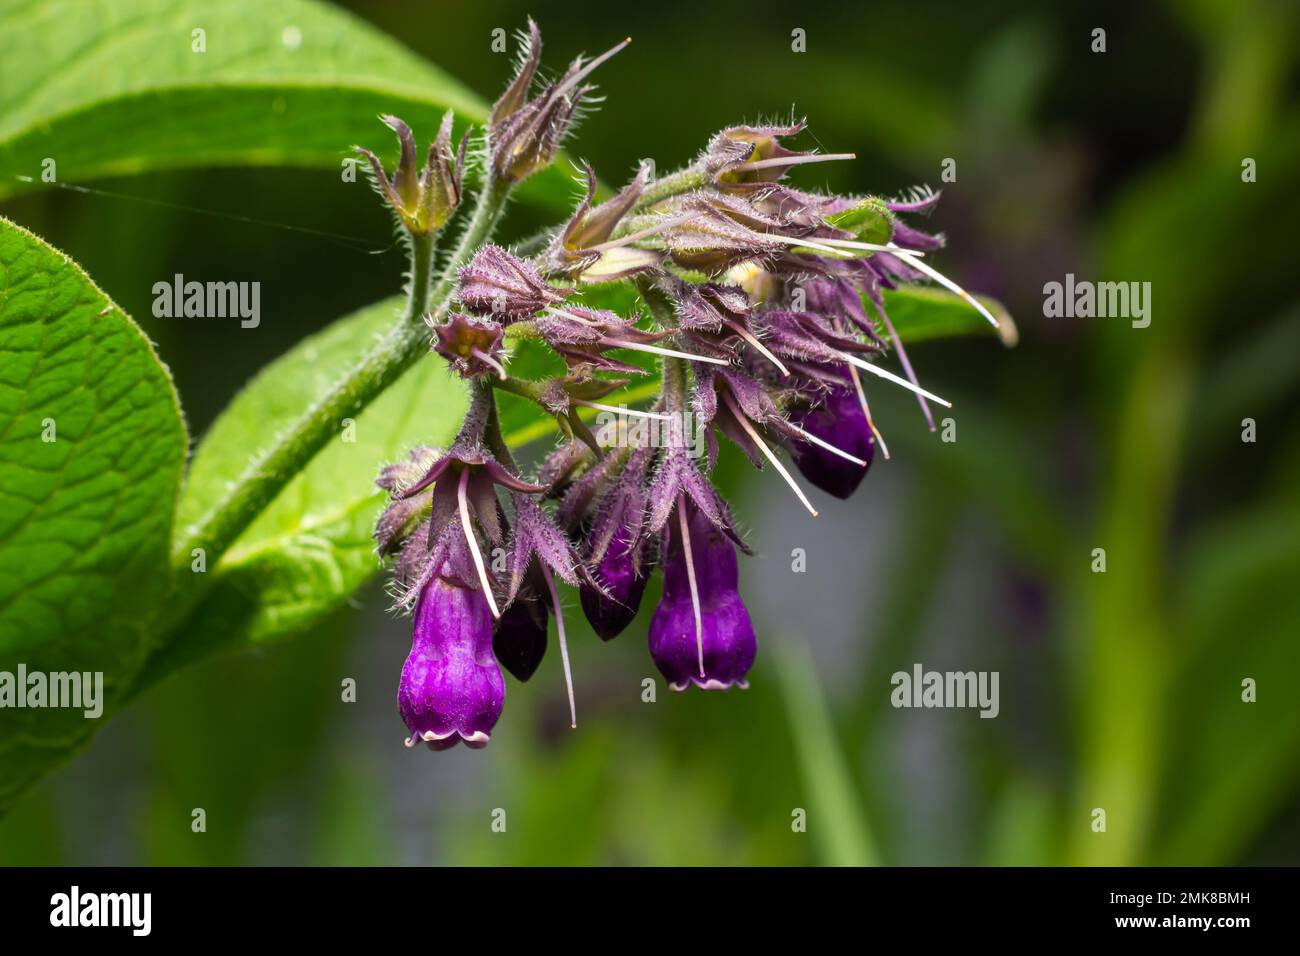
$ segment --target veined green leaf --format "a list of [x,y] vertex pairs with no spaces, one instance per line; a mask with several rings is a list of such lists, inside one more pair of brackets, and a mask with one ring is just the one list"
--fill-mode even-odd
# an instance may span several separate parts
[[0,710],[0,811],[7,807],[23,788],[72,753],[100,724],[84,715],[87,709],[110,710],[150,649],[152,616],[168,587],[171,522],[188,439],[169,374],[138,327],[69,259],[20,227],[0,217],[0,695],[26,695],[30,687],[16,686],[20,665],[30,674],[79,673],[79,684],[102,672],[103,697],[90,701],[83,686],[80,700],[56,709],[47,695],[40,710],[19,709],[11,696]]
[[[253,0],[133,0],[94,4],[69,0],[0,0],[0,197],[42,186],[47,161],[53,161],[57,183],[143,173],[159,169],[219,165],[263,165],[340,168],[352,145],[362,143],[396,153],[391,135],[375,118],[384,112],[403,116],[422,140],[431,137],[444,110],[455,110],[459,126],[485,120],[488,108],[475,94],[392,39],[347,12],[304,0],[280,0],[272,5]],[[574,187],[562,169],[552,168],[525,184],[525,194],[566,205]]]

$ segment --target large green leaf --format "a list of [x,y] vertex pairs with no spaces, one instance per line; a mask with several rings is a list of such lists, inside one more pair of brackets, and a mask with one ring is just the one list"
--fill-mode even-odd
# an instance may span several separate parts
[[[30,672],[102,672],[108,711],[149,649],[151,612],[167,591],[171,522],[188,438],[169,375],[138,327],[66,257],[23,229],[0,217],[0,672],[16,675],[20,663]],[[68,755],[100,722],[84,717],[84,709],[14,709],[10,700],[0,711],[0,809],[5,808],[22,788]]]
[[[344,602],[379,570],[371,534],[384,498],[373,482],[381,465],[404,456],[415,444],[444,445],[456,432],[466,407],[466,390],[439,359],[423,360],[348,424],[339,422],[339,435],[296,476],[208,573],[219,577],[193,616],[151,665],[146,680],[153,680],[179,664],[217,650],[254,645],[304,629]],[[204,437],[194,457],[179,507],[178,526],[198,521],[244,469],[250,456],[267,445],[349,369],[396,318],[403,302],[394,297],[334,323],[270,364],[234,399]]]
[[[0,0],[0,197],[42,185],[43,160],[54,159],[59,183],[162,169],[218,165],[282,165],[338,169],[353,143],[390,146],[391,135],[376,122],[376,115],[392,112],[405,118],[422,137],[432,134],[443,111],[453,108],[460,122],[485,120],[487,108],[479,98],[438,69],[349,13],[303,0],[222,0],[131,0],[95,4],[71,0]],[[532,192],[563,201],[573,190],[563,170],[554,168],[528,184]],[[203,30],[204,52],[195,52],[194,30]]]

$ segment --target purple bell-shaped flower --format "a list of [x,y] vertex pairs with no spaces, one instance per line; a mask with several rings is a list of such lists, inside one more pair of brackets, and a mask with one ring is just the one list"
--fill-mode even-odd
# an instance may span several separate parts
[[505,685],[492,650],[493,619],[483,592],[438,574],[426,584],[416,604],[412,648],[402,672],[398,696],[399,708],[411,734],[406,743],[409,748],[422,740],[433,750],[444,750],[460,742],[476,749],[485,746],[503,708]]
[[664,567],[664,594],[650,624],[649,643],[652,658],[674,690],[683,691],[693,683],[704,690],[724,690],[733,686],[748,687],[744,679],[756,656],[756,637],[750,617],[738,591],[738,568],[735,547],[726,533],[683,498],[678,501],[677,520],[669,522]]

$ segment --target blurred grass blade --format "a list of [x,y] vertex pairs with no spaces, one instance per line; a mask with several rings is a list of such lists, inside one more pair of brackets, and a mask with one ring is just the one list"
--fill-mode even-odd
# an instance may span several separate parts
[[[1177,603],[1177,630],[1182,639],[1179,667],[1172,681],[1172,725],[1178,729],[1167,745],[1169,760],[1162,793],[1161,834],[1155,841],[1154,862],[1164,865],[1223,865],[1239,858],[1280,813],[1284,813],[1300,772],[1300,713],[1290,692],[1300,677],[1300,658],[1295,649],[1296,620],[1300,620],[1300,597],[1293,585],[1300,576],[1300,503],[1265,503],[1218,522],[1188,543]],[[1244,702],[1242,681],[1248,677],[1258,685],[1257,699]]]
[[871,866],[877,862],[863,809],[841,747],[836,738],[828,707],[819,683],[810,653],[805,645],[790,643],[781,652],[782,660],[778,670],[785,699],[791,732],[808,796],[808,829],[814,840],[820,861],[833,866]]
[[[1284,400],[1300,377],[1300,364],[1295,361],[1300,352],[1300,301],[1241,343],[1229,343],[1203,375],[1198,385],[1195,403],[1198,409],[1199,428],[1207,434],[1226,434],[1235,432],[1243,416],[1257,417],[1271,406]],[[1206,455],[1220,451],[1221,446],[1214,442],[1192,442],[1188,449],[1189,455]]]

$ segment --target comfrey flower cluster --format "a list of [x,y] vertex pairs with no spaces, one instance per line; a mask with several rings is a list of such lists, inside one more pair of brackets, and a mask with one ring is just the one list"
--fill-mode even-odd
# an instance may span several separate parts
[[[726,503],[710,481],[721,433],[759,467],[771,465],[810,512],[817,513],[782,459],[784,453],[808,482],[843,500],[856,491],[878,449],[889,457],[867,402],[866,375],[912,390],[929,417],[928,402],[949,403],[920,387],[886,312],[882,291],[930,277],[985,310],[923,260],[942,241],[903,220],[933,208],[938,196],[920,190],[900,200],[817,194],[791,186],[786,176],[799,165],[852,157],[795,150],[790,145],[804,124],[737,127],[718,132],[689,167],[654,181],[645,165],[621,191],[598,204],[596,174],[585,166],[586,193],[567,222],[512,251],[489,243],[470,250],[441,308],[429,315],[433,350],[470,384],[471,402],[459,434],[445,450],[421,447],[382,471],[378,483],[392,497],[375,530],[380,556],[396,555],[397,602],[413,611],[413,641],[397,694],[410,745],[483,747],[504,706],[503,667],[521,682],[533,676],[546,650],[552,616],[576,727],[568,646],[556,578],[578,588],[583,612],[603,640],[614,639],[637,616],[651,572],[662,570],[664,590],[649,624],[649,654],[673,690],[743,688],[757,651],[755,626],[740,595],[737,552],[747,550]],[[386,117],[402,143],[394,180],[368,152],[379,190],[411,234],[441,227],[460,204],[465,163],[481,161],[486,191],[498,194],[550,163],[594,89],[587,82],[592,70],[627,42],[590,61],[579,58],[555,81],[537,83],[541,38],[531,21],[517,75],[491,112],[480,156],[468,160],[464,141],[454,156],[448,116],[418,173],[413,138],[405,123]],[[495,391],[523,396],[554,417],[565,440],[532,476],[522,476],[501,433]],[[511,375],[511,352],[524,339],[543,344],[562,360],[563,374],[535,381]],[[656,419],[660,441],[628,426],[598,440],[586,423],[591,409],[621,410],[627,421]],[[649,409],[609,405],[631,380],[652,375],[646,362],[658,363],[660,385]],[[599,305],[612,283],[634,288],[644,313],[621,314]],[[702,454],[685,434],[688,419],[707,429]],[[877,360],[896,352],[903,375],[886,371]]]

